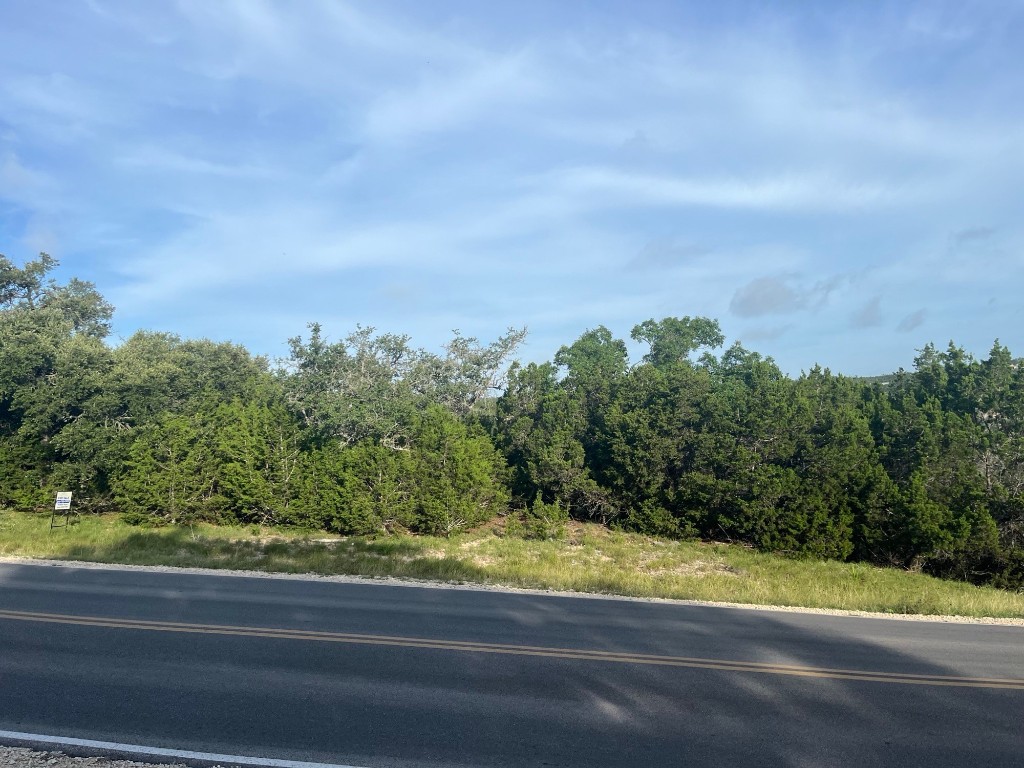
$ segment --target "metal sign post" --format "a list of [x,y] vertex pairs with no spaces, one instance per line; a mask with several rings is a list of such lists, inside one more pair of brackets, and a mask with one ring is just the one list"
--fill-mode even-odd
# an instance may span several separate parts
[[[54,508],[51,514],[50,528],[51,532],[55,528],[67,528],[70,524],[72,492],[58,492],[56,498]],[[64,512],[64,522],[60,524],[55,523],[56,517],[58,512]]]

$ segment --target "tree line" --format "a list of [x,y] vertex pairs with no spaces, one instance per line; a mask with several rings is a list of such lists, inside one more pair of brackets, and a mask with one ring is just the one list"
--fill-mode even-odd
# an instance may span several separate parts
[[525,535],[554,536],[569,517],[648,534],[742,543],[765,551],[914,568],[941,576],[1017,589],[1024,587],[1024,370],[998,341],[981,361],[954,345],[920,349],[912,369],[876,382],[837,375],[818,366],[794,379],[784,375],[772,360],[735,344],[728,346],[716,320],[699,317],[652,319],[634,326],[631,337],[648,351],[631,362],[626,343],[602,326],[586,332],[543,364],[513,362],[526,331],[513,329],[489,344],[456,332],[440,354],[412,347],[409,337],[360,328],[332,343],[317,325],[289,342],[289,358],[273,364],[237,345],[141,330],[114,347],[107,342],[113,310],[91,283],[75,279],[59,285],[51,276],[57,261],[44,254],[20,267],[0,255],[0,505],[23,509],[48,509],[56,490],[72,490],[79,509],[120,512],[131,522],[149,524],[209,521],[291,525],[351,534],[414,532],[448,535],[501,515]]

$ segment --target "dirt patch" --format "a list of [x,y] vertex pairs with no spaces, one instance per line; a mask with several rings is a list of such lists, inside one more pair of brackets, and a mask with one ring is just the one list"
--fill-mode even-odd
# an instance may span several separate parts
[[638,570],[644,574],[656,577],[661,576],[698,576],[702,577],[715,575],[740,576],[739,570],[724,563],[717,563],[699,560],[665,567],[655,567],[651,568],[641,566]]
[[574,545],[581,545],[588,541],[608,540],[611,536],[611,532],[605,527],[591,523],[585,523],[573,520],[569,520],[565,525],[567,542]]
[[572,564],[581,565],[591,565],[599,563],[606,563],[613,562],[614,558],[597,549],[589,548],[583,545],[573,544],[569,544],[563,549],[559,550],[558,554],[564,559],[568,559]]

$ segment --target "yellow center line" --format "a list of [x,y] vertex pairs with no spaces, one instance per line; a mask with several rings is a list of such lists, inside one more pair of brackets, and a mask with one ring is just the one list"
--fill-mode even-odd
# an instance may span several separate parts
[[772,674],[816,678],[882,682],[917,685],[967,687],[1024,690],[1024,678],[1004,678],[966,677],[827,668],[734,660],[670,656],[581,649],[445,640],[411,637],[224,625],[201,624],[4,610],[0,610],[0,619],[97,627],[185,633],[243,636],[249,637],[374,645],[596,661]]

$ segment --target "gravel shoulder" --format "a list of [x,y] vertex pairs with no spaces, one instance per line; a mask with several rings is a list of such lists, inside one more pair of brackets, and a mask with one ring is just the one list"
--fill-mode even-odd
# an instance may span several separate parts
[[924,622],[1018,626],[1024,627],[1024,618],[967,617],[919,614],[905,614],[769,605],[758,605],[739,603],[625,596],[601,593],[567,592],[462,582],[448,582],[381,577],[377,578],[355,576],[277,573],[257,571],[97,563],[92,562],[38,559],[5,556],[0,558],[0,563],[19,563],[57,567],[67,567],[106,570],[179,573],[215,576],[365,584],[374,583],[392,586],[498,592],[579,598],[718,607],[741,610],[782,612]]
[[[0,746],[0,766],[7,768],[150,768],[155,764],[128,760],[112,759],[98,756],[76,757],[61,752],[39,751],[26,748]],[[165,764],[169,768],[188,768],[181,763]]]

